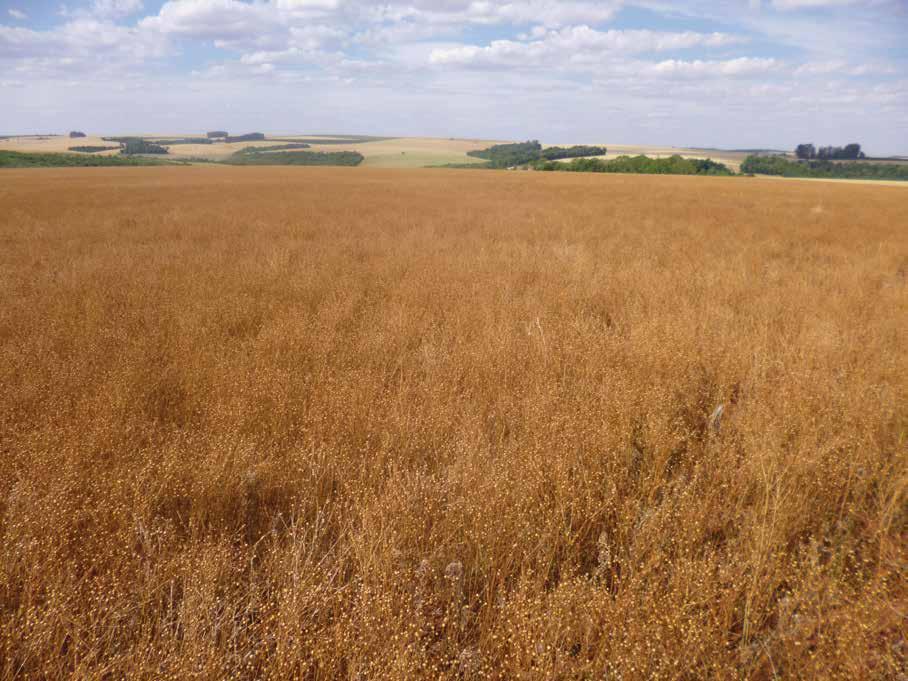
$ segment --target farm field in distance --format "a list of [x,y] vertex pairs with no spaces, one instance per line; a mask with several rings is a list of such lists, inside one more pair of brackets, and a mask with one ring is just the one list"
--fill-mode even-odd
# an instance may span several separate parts
[[[902,188],[826,182],[773,182],[764,179],[369,168],[361,168],[189,167],[5,170],[0,189],[0,453],[0,678],[508,679],[898,679],[905,671],[908,529],[908,204]],[[385,139],[384,155],[451,153]]]
[[[631,156],[644,155],[650,158],[667,158],[675,155],[679,155],[685,158],[698,159],[710,159],[724,164],[736,172],[740,171],[741,164],[749,154],[741,151],[693,149],[688,148],[644,145],[610,144],[602,143],[608,150],[608,154],[591,157],[606,160],[611,160],[624,155]],[[558,159],[563,163],[569,163],[572,159]]]
[[[181,144],[169,146],[169,153],[165,158],[176,161],[202,158],[221,162],[235,153],[250,147],[267,147],[279,144],[278,140],[289,142],[304,140],[311,145],[307,151],[320,152],[358,151],[365,157],[364,165],[378,167],[413,168],[454,164],[481,163],[480,159],[468,156],[466,152],[496,144],[491,140],[405,137],[401,138],[369,138],[351,135],[323,135],[269,134],[267,140],[259,141],[227,142],[217,141],[211,144]],[[112,144],[99,136],[71,139],[67,136],[35,136],[0,138],[0,149],[30,153],[64,153],[74,146],[103,146]],[[205,136],[196,134],[138,135],[150,142]],[[118,151],[95,152],[105,155],[118,154]],[[319,144],[320,138],[330,143]],[[349,143],[337,143],[349,138]]]
[[[232,154],[249,147],[266,147],[276,144],[276,140],[307,140],[311,145],[310,151],[322,152],[343,151],[357,151],[365,156],[364,166],[404,168],[415,168],[453,164],[482,163],[481,159],[469,156],[467,152],[488,147],[501,142],[493,140],[407,137],[370,139],[355,136],[333,135],[269,134],[266,141],[218,142],[211,144],[182,144],[170,146],[167,158],[173,160],[205,158],[213,160],[224,160]],[[697,150],[669,147],[606,144],[609,153],[602,158],[612,159],[622,155],[644,154],[656,159],[678,154],[688,158],[709,158],[724,163],[737,172],[747,153],[742,152]],[[0,150],[7,150],[38,153],[63,153],[73,146],[103,146],[112,144],[99,136],[73,139],[65,136],[28,136],[0,139]],[[139,135],[151,142],[205,136],[195,134]],[[331,144],[319,144],[314,141],[320,139],[330,140]],[[348,137],[351,141],[345,145],[336,143]],[[115,151],[95,153],[106,155],[119,153]]]

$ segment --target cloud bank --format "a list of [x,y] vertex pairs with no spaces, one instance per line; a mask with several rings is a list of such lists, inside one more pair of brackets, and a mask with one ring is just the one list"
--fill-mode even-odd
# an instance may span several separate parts
[[555,142],[639,142],[708,146],[786,146],[808,139],[833,143],[860,140],[872,150],[908,152],[908,56],[902,44],[908,31],[905,2],[890,0],[755,0],[662,2],[658,0],[510,0],[389,0],[379,5],[360,0],[84,0],[51,13],[9,7],[0,22],[0,87],[6,104],[0,134],[75,127],[112,132],[159,130],[199,131],[211,126],[308,132],[362,132],[511,138],[536,137]]

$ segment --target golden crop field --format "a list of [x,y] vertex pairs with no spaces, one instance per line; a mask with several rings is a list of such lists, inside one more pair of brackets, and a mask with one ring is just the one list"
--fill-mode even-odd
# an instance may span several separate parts
[[757,179],[476,171],[291,168],[170,167],[4,171],[0,179],[0,673],[4,679],[897,679],[906,673],[908,517],[908,202],[902,188]]

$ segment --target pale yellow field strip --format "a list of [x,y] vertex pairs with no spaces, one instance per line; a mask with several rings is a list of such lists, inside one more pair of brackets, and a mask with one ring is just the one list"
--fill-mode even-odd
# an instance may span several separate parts
[[[71,138],[67,135],[50,137],[40,136],[24,136],[0,139],[0,150],[14,151],[32,153],[67,153],[73,146],[118,146],[117,143],[105,141],[99,136],[89,136],[81,138]],[[105,152],[95,152],[104,155],[120,153],[116,150]]]
[[859,179],[837,178],[811,178],[789,177],[765,175],[756,175],[756,179],[767,180],[789,180],[813,182],[839,183],[856,185],[860,184],[908,188],[908,181],[890,180],[871,180]]

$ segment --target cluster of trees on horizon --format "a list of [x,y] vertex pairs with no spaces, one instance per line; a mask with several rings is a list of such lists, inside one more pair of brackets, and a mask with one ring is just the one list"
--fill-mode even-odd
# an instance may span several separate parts
[[288,143],[269,146],[255,147],[254,146],[246,147],[234,153],[236,154],[257,154],[298,149],[306,149],[311,148],[311,144],[300,142],[291,142],[293,143]]
[[779,156],[750,156],[742,163],[741,172],[745,174],[755,174],[810,178],[833,179],[904,180],[908,180],[908,164],[894,163],[871,163],[867,162],[851,163],[836,163],[828,159],[791,161]]
[[251,133],[237,136],[225,136],[224,140],[228,143],[231,143],[253,141],[265,141],[266,137],[264,133]]
[[359,166],[366,158],[358,152],[352,151],[328,152],[294,151],[277,151],[269,153],[246,153],[238,152],[221,162],[228,165],[282,165],[305,166]]
[[538,140],[531,140],[526,142],[495,145],[483,150],[475,150],[467,152],[468,156],[488,161],[486,166],[492,168],[505,168],[530,164],[542,161],[553,161],[559,159],[606,155],[607,151],[605,147],[578,145],[570,147],[551,147],[544,149]]
[[73,146],[68,148],[70,152],[71,151],[83,153],[95,153],[105,151],[110,151],[122,148],[118,146]]
[[34,153],[0,150],[0,168],[72,167],[146,166],[159,165],[177,165],[184,162],[175,163],[170,161],[142,156],[118,155],[99,155],[88,153]]
[[126,155],[148,154],[165,155],[170,152],[167,148],[158,144],[152,143],[142,139],[131,139],[121,144],[121,154]]
[[208,145],[213,144],[212,140],[206,137],[207,138],[189,138],[167,139],[155,139],[154,143],[161,145],[186,145],[190,144],[201,145]]
[[365,160],[363,155],[353,151],[331,152],[290,151],[271,153],[238,153],[221,162],[203,158],[176,158],[171,160],[138,154],[98,155],[91,153],[59,153],[53,152],[41,153],[0,150],[0,168],[69,167],[123,166],[186,165],[197,163],[217,165],[272,166],[276,165],[293,166],[358,166]]
[[576,158],[568,163],[541,161],[534,164],[534,169],[542,171],[556,171],[579,172],[655,174],[731,176],[735,173],[725,165],[708,159],[691,159],[676,155],[666,158],[651,158],[644,155],[632,156],[620,156],[612,161],[595,158]]
[[861,149],[861,145],[857,143],[848,144],[843,147],[831,146],[820,147],[818,150],[812,143],[798,144],[795,150],[795,154],[798,159],[805,160],[855,160],[867,158]]

